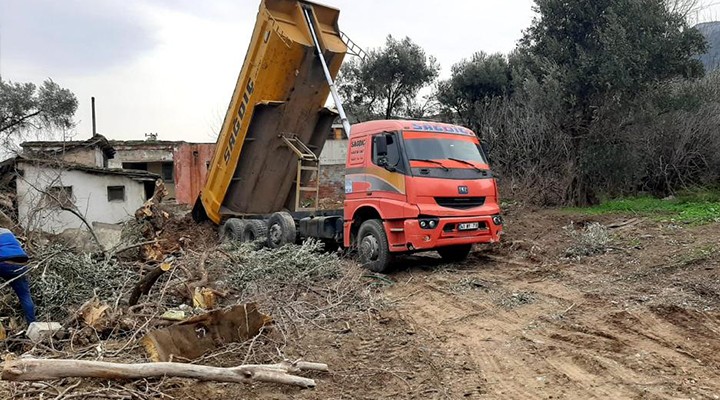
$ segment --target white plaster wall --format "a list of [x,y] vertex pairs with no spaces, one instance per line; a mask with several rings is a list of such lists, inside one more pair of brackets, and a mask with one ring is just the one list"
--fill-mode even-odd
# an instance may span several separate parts
[[320,155],[320,165],[337,165],[346,163],[348,141],[344,139],[342,140],[327,140],[324,145]]
[[[75,204],[79,212],[84,215],[88,222],[117,223],[133,218],[134,213],[145,201],[144,184],[126,177],[115,175],[97,175],[75,170],[56,170],[51,168],[23,163],[20,167],[24,175],[17,178],[18,212],[19,222],[25,229],[40,230],[50,233],[59,233],[67,229],[86,229],[79,218],[70,212],[54,208],[43,207],[42,203],[43,191],[49,186],[71,186]],[[125,186],[125,201],[107,201],[107,186]]]
[[129,149],[116,148],[116,153],[113,159],[109,159],[109,168],[122,168],[122,162],[148,162],[169,161],[173,161],[173,149],[149,149],[135,148],[128,150]]
[[103,166],[104,155],[103,151],[100,148],[96,147],[94,148],[95,160],[95,166],[98,167],[102,168]]

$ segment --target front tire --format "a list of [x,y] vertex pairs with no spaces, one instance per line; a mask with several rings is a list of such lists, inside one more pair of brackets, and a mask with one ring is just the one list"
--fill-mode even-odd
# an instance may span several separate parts
[[361,224],[358,232],[357,241],[357,246],[361,264],[366,268],[374,272],[383,272],[387,270],[393,259],[393,257],[389,250],[389,246],[384,226],[380,220],[367,220]]
[[472,248],[472,244],[465,244],[461,245],[456,245],[444,247],[437,249],[438,253],[443,260],[447,262],[461,262],[465,260],[471,252]]

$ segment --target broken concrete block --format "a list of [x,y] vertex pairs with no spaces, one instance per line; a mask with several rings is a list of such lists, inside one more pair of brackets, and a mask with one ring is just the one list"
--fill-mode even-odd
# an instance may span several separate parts
[[165,312],[161,315],[162,319],[174,321],[180,321],[184,320],[187,316],[185,312],[181,310],[169,310]]
[[34,322],[29,325],[27,330],[26,335],[31,341],[37,343],[43,340],[48,337],[53,335],[62,329],[61,324],[56,322]]

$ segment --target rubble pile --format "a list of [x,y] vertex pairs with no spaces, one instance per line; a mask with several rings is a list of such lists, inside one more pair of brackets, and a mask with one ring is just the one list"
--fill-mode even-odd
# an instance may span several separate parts
[[[40,361],[52,359],[118,363],[121,373],[127,363],[167,362],[185,363],[200,359],[214,360],[209,365],[240,367],[248,363],[265,365],[264,369],[244,373],[243,379],[267,381],[266,371],[283,371],[280,383],[312,386],[306,378],[287,375],[304,369],[287,361],[301,354],[284,354],[282,350],[292,343],[296,345],[304,329],[345,329],[348,320],[379,306],[361,269],[338,254],[322,252],[322,243],[314,241],[273,250],[254,244],[220,243],[214,226],[197,224],[185,216],[171,214],[162,206],[163,186],[158,185],[154,196],[135,213],[135,220],[123,226],[122,243],[115,248],[88,254],[48,237],[31,244],[30,280],[39,322],[28,331],[11,291],[0,292],[0,324],[7,335],[0,341],[5,357],[3,379],[16,380],[12,387],[15,396],[38,388],[21,381],[28,380],[17,369],[27,357],[39,362],[32,367],[45,372],[41,378],[50,380],[65,377],[91,376],[95,364],[82,364],[85,372],[67,376]],[[84,386],[98,391],[97,382],[84,380],[73,390],[77,395]],[[166,380],[155,379],[152,383],[161,391]],[[215,371],[217,380],[231,372]],[[65,380],[60,383],[66,389],[75,383]],[[46,396],[58,396],[50,387],[45,392]],[[177,376],[189,376],[180,368]],[[213,353],[226,354],[214,359]]]

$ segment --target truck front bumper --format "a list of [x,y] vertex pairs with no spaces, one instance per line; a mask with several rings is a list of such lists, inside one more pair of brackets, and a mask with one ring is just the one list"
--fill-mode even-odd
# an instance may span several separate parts
[[[434,228],[422,228],[421,223],[422,219],[412,219],[404,221],[403,228],[405,243],[402,247],[397,245],[391,246],[391,250],[396,252],[407,251],[428,250],[446,246],[481,243],[493,243],[499,241],[502,231],[502,218],[498,215],[492,216],[448,217],[435,218],[436,224]],[[477,223],[477,228],[466,229],[468,224]]]

